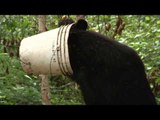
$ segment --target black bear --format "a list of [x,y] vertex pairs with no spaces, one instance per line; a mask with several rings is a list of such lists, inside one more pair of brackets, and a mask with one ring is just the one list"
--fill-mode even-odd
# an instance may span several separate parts
[[131,48],[114,40],[95,32],[89,31],[86,30],[88,26],[87,22],[84,20],[78,20],[72,27],[69,34],[68,42],[69,50],[69,54],[71,66],[73,70],[73,75],[72,77],[80,86],[86,105],[155,105],[156,103],[155,99],[153,95],[146,77],[144,66],[141,59],[135,51]]

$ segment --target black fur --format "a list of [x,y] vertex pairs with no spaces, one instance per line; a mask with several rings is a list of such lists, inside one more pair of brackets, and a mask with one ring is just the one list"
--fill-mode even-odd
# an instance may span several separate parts
[[134,50],[129,47],[95,32],[86,31],[85,23],[80,25],[83,21],[75,23],[71,29],[68,40],[70,60],[72,68],[74,73],[73,78],[80,86],[86,104],[89,105],[95,104],[96,105],[152,105],[156,104],[154,96],[152,93],[145,74],[144,66],[140,58]]

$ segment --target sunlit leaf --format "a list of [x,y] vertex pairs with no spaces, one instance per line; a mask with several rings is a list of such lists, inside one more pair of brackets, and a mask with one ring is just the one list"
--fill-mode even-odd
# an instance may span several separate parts
[[33,79],[29,76],[27,75],[26,75],[24,75],[25,77],[31,80]]
[[148,17],[147,15],[145,18],[146,21],[149,21],[150,19],[149,15]]
[[160,20],[159,21],[158,19],[157,24],[160,24]]

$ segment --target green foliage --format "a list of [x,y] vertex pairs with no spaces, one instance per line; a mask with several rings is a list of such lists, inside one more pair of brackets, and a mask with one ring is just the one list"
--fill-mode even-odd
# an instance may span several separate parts
[[81,95],[81,92],[77,87],[76,83],[75,83],[70,79],[64,76],[55,76],[50,78],[51,82],[50,85],[51,85],[50,89],[51,87],[51,95],[52,93],[51,101],[53,104],[62,105],[67,105],[71,104],[73,105],[84,104],[84,103],[83,99]]
[[7,53],[5,54],[0,53],[0,69],[1,67],[0,76],[0,88],[1,86],[0,93],[0,104],[37,104],[41,104],[41,99],[39,91],[39,81],[34,77],[28,77],[23,71],[21,67],[20,62],[17,58],[11,58]]
[[[157,21],[159,21],[159,16],[133,16],[138,19],[134,19],[131,17],[125,18],[125,21],[131,24],[127,24],[125,30],[122,35],[123,36],[119,36],[120,41],[132,47],[138,52],[145,64],[147,70],[150,69],[155,66],[159,66],[160,64],[159,60],[158,59],[160,58],[159,54],[160,48],[159,43],[160,45],[160,39],[159,41],[160,35],[160,26],[157,25]],[[133,25],[133,23],[137,23],[135,24]],[[131,26],[132,24],[133,26]]]
[[1,32],[0,33],[1,39],[5,39],[9,40],[16,39],[21,40],[21,39],[30,35],[34,35],[34,34],[38,33],[38,23],[37,18],[36,16],[22,15],[1,15],[0,18],[0,26],[1,24],[0,30]]
[[[36,15],[0,15],[0,89],[0,104],[8,104],[12,105],[23,104],[41,104],[40,82],[36,76],[27,75],[22,69],[18,56],[19,42],[24,38],[38,33],[38,20]],[[126,44],[136,50],[142,59],[145,65],[147,76],[153,92],[155,95],[158,103],[160,104],[160,51],[160,15],[152,15],[148,16],[144,15],[122,15],[120,16],[125,23],[125,27],[121,34],[116,34],[115,39],[124,44]],[[58,76],[54,77],[51,77],[50,81],[51,103],[57,105],[84,104],[81,92],[74,82],[70,79],[63,76]],[[112,38],[117,26],[118,15],[89,15],[85,17],[89,24],[89,29],[100,33]],[[62,15],[47,15],[46,20],[46,26],[48,30],[56,28],[58,24],[58,22]],[[74,20],[76,19],[76,15],[69,15]],[[110,29],[106,28],[110,24]]]

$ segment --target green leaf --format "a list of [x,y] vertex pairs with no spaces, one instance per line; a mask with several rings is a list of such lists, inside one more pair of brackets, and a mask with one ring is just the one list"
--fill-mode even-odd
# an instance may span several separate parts
[[149,21],[150,19],[149,15],[148,17],[147,15],[145,18],[146,21]]
[[134,38],[137,38],[143,35],[141,34],[137,34],[137,36],[136,34]]
[[158,19],[157,24],[160,24],[160,20],[159,21]]
[[160,78],[159,76],[156,80],[157,83],[160,83]]

